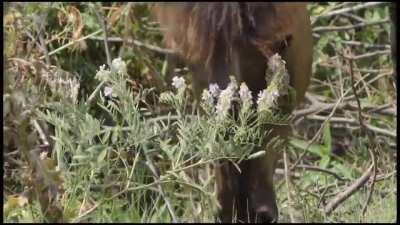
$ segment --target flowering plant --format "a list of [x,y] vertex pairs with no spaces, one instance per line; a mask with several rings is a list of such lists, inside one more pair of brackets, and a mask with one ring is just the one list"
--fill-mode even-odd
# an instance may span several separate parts
[[[203,153],[202,157],[208,158],[231,157],[241,160],[247,158],[252,158],[254,150],[257,154],[263,149],[265,137],[268,131],[264,126],[270,124],[288,124],[290,115],[280,108],[284,100],[286,104],[292,104],[292,98],[289,97],[291,90],[289,84],[289,76],[285,67],[285,63],[277,53],[269,59],[269,69],[266,74],[269,81],[269,86],[259,92],[254,106],[253,96],[251,91],[244,82],[238,86],[237,82],[233,76],[230,77],[231,80],[226,89],[221,90],[217,84],[210,84],[208,89],[203,90],[200,102],[200,106],[204,113],[200,115],[190,117],[186,113],[186,119],[180,123],[179,129],[188,130],[180,133],[186,133],[190,138],[186,137],[183,142],[178,144],[188,147],[195,143],[202,143],[197,146],[206,146],[200,150],[193,146],[193,150]],[[181,118],[184,113],[181,99],[186,99],[184,92],[187,87],[183,78],[174,77],[172,84],[175,88],[177,92],[166,92],[161,94],[160,101],[169,104],[175,108]],[[270,141],[270,144],[277,144]]]
[[[281,115],[280,104],[290,91],[287,73],[282,60],[276,56],[276,67],[272,67],[267,73],[271,77],[268,87],[259,94],[259,99],[255,99],[257,93],[252,93],[245,83],[239,83],[232,77],[229,85],[223,90],[216,84],[211,84],[203,93],[197,104],[192,104],[190,93],[191,88],[182,77],[173,77],[172,82],[173,90],[162,93],[158,99],[162,104],[148,104],[149,94],[157,102],[157,94],[148,89],[132,91],[126,80],[126,64],[120,59],[114,59],[109,69],[102,65],[96,76],[100,83],[89,97],[86,103],[90,103],[100,90],[100,98],[96,100],[96,104],[64,104],[56,105],[40,114],[41,118],[55,127],[55,138],[54,157],[60,169],[73,171],[85,171],[88,177],[82,180],[82,187],[93,185],[93,177],[100,183],[107,183],[109,177],[103,179],[105,173],[121,184],[125,176],[128,181],[126,188],[140,188],[150,185],[147,172],[151,171],[167,194],[178,204],[182,204],[182,199],[170,194],[176,191],[178,186],[183,192],[187,192],[211,206],[216,205],[214,196],[209,194],[214,186],[210,177],[207,181],[190,181],[192,187],[201,187],[202,191],[187,188],[187,169],[197,166],[209,167],[211,162],[221,159],[229,160],[234,163],[263,156],[268,157],[267,149],[280,149],[268,147],[272,144],[276,146],[282,142],[278,139],[265,140],[268,133],[265,124],[286,122],[278,119]],[[121,166],[121,162],[126,170],[122,169],[120,175],[116,176],[109,172]],[[170,111],[167,115],[159,110],[166,104],[175,111]]]

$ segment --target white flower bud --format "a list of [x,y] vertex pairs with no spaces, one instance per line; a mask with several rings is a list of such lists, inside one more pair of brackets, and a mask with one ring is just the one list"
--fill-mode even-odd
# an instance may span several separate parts
[[280,68],[285,66],[285,62],[282,60],[281,56],[277,53],[276,53],[268,59],[268,68],[270,68],[273,73],[276,73]]
[[219,120],[223,120],[228,115],[231,104],[231,101],[236,91],[237,87],[236,81],[231,77],[231,81],[227,88],[222,91],[221,92],[219,96],[218,102],[216,108],[216,110],[217,116]]
[[118,74],[123,75],[127,74],[127,69],[126,64],[121,58],[117,58],[112,61],[112,70],[116,71]]
[[210,84],[209,87],[209,93],[213,96],[211,97],[217,98],[219,95],[221,91],[219,87],[215,82],[214,84]]
[[209,91],[205,89],[204,91],[203,89],[202,98],[202,99],[206,104],[211,105],[213,104],[213,97],[211,93],[209,92],[211,91]]
[[186,86],[184,78],[180,77],[174,76],[172,80],[172,85],[178,90],[183,90],[187,87]]
[[265,90],[264,90],[259,93],[257,102],[258,106],[258,111],[269,110],[273,107],[279,96],[279,94],[278,90],[269,91]]
[[102,64],[104,65],[100,66],[100,70],[96,72],[95,78],[101,81],[106,81],[108,80],[111,73],[110,72],[110,71],[105,69],[106,65]]
[[105,86],[104,89],[104,96],[109,97],[115,97],[117,96],[113,94],[113,91],[111,86]]
[[251,92],[245,83],[242,83],[240,86],[239,95],[242,102],[243,106],[247,106],[245,107],[251,106],[252,102],[252,96]]

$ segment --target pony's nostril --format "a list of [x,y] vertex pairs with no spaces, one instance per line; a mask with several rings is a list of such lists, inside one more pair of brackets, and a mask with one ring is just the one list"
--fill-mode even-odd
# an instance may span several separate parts
[[267,222],[270,223],[276,223],[277,221],[277,216],[274,210],[270,209],[269,207],[263,206],[259,208],[258,208],[256,212],[256,222],[261,223]]

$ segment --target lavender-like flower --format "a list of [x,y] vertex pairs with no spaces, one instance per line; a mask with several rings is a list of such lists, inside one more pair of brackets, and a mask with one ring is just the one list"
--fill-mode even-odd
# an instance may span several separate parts
[[270,68],[273,73],[276,73],[280,68],[284,68],[285,66],[285,62],[278,53],[276,53],[268,59],[268,68]]
[[221,92],[221,90],[218,85],[219,84],[213,83],[215,84],[210,84],[209,87],[209,93],[210,93],[212,97],[217,98]]
[[111,86],[105,86],[104,89],[104,96],[109,97],[116,97],[116,95],[114,95],[113,90]]
[[242,102],[243,108],[248,109],[252,104],[252,96],[251,92],[245,83],[240,84],[239,95]]
[[276,101],[279,96],[279,94],[278,90],[275,89],[271,91],[269,90],[264,90],[259,93],[257,102],[258,106],[258,111],[260,112],[264,110],[268,110],[267,111],[271,110],[272,107],[274,107]]
[[204,89],[202,93],[202,100],[201,105],[204,110],[209,114],[213,114],[215,111],[214,102],[214,98],[208,89]]
[[123,75],[127,74],[127,69],[126,64],[121,58],[117,58],[112,61],[112,70],[117,72],[118,74]]
[[178,91],[183,90],[187,87],[186,86],[184,78],[180,77],[174,76],[172,80],[172,84]]
[[286,68],[286,63],[279,54],[275,54],[269,58],[268,63],[268,68],[270,69],[271,77],[269,86],[266,89],[259,93],[257,102],[258,106],[258,111],[262,111],[265,110],[269,111],[277,105],[277,101],[279,96],[284,96],[288,94],[289,84],[289,75]]
[[109,79],[110,73],[111,75],[110,71],[105,69],[106,65],[102,64],[104,65],[100,66],[100,70],[96,72],[95,78],[101,81],[105,81]]
[[214,101],[213,97],[211,93],[212,92],[206,89],[204,89],[202,93],[202,100],[208,105],[213,105],[213,101]]
[[222,91],[221,91],[216,108],[217,118],[219,120],[223,120],[228,115],[231,104],[231,101],[236,91],[237,87],[237,85],[235,80],[232,76],[231,79],[231,81],[227,88]]

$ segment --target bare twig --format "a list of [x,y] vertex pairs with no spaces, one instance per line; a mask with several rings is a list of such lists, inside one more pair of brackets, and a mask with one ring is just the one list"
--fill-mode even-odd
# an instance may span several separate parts
[[72,220],[73,223],[76,223],[81,221],[84,217],[88,215],[101,205],[108,201],[109,201],[129,191],[134,191],[148,188],[148,189],[152,187],[150,186],[156,185],[167,182],[168,181],[154,181],[156,182],[152,182],[152,183],[134,187],[129,188],[125,188],[125,189],[117,193],[110,197],[105,199],[102,201],[98,203],[88,210]]
[[[382,181],[391,177],[397,173],[397,171],[395,170],[388,174],[381,174],[376,176],[376,180],[375,178],[374,181],[375,183],[381,181]],[[372,183],[371,178],[366,184],[366,186],[368,186],[372,185],[373,181]]]
[[[176,54],[176,52],[170,49],[165,49],[157,46],[144,43],[138,40],[132,39],[128,39],[126,40],[125,40],[128,44],[132,44],[136,46],[145,50],[147,50],[156,54],[159,56],[163,56],[172,55]],[[124,41],[122,38],[118,37],[109,37],[108,40],[110,42],[124,42]],[[99,40],[103,41],[105,39],[102,37],[90,37],[90,39],[95,40]]]
[[371,165],[367,171],[357,180],[351,185],[343,191],[339,192],[340,193],[326,205],[324,209],[324,212],[329,215],[332,211],[336,209],[338,205],[344,201],[356,191],[366,183],[371,175],[373,167],[373,165]]
[[380,133],[380,134],[394,138],[398,137],[397,136],[397,135],[396,131],[390,131],[377,127],[373,126],[369,124],[365,124],[366,129],[372,131],[376,133]]
[[372,44],[363,42],[355,41],[342,41],[340,42],[346,45],[355,46],[366,48],[369,49],[391,49],[390,45],[384,44],[386,45],[380,44]]
[[284,168],[285,174],[285,178],[287,190],[288,205],[289,209],[288,211],[290,220],[290,222],[294,223],[295,222],[299,222],[294,215],[293,206],[293,202],[291,196],[291,184],[290,175],[290,171],[288,168],[288,161],[287,157],[286,150],[283,151]]
[[[352,125],[360,124],[357,121],[357,120],[349,118],[341,117],[332,117],[316,115],[311,115],[306,117],[307,119],[324,121],[328,119],[333,123],[344,123]],[[369,130],[375,133],[394,138],[398,137],[397,136],[396,132],[377,127],[369,124],[365,124],[367,130]]]
[[[33,19],[37,34],[36,38],[30,37],[34,39],[32,40],[35,41],[39,47],[40,48],[41,48],[44,53],[46,63],[49,65],[50,65],[50,59],[48,53],[47,46],[46,48],[46,43],[43,37],[43,31],[45,23],[47,20],[47,13],[42,13],[44,14],[36,15],[38,14],[33,15]],[[28,30],[24,33],[30,34]],[[38,37],[39,41],[36,40]]]
[[341,13],[340,16],[343,16],[349,18],[358,22],[366,22],[364,18],[358,16],[350,13],[344,12],[346,13]]
[[366,2],[368,3],[364,3],[357,5],[345,8],[344,8],[326,13],[326,14],[321,15],[315,18],[324,18],[333,16],[349,12],[356,11],[362,9],[378,6],[376,5],[388,4],[384,2]]
[[160,73],[154,66],[152,63],[153,62],[148,62],[148,59],[145,58],[144,57],[142,62],[154,73],[154,76],[153,76],[155,79],[157,87],[160,90],[165,90],[167,87],[167,85],[165,81],[162,77]]
[[364,54],[358,55],[353,57],[354,60],[357,60],[366,58],[375,56],[379,55],[390,54],[391,52],[390,48],[389,50],[380,50],[373,52],[369,52]]
[[364,129],[365,127],[365,126],[362,115],[361,105],[357,92],[355,88],[354,78],[353,61],[354,60],[353,56],[347,56],[347,58],[349,62],[350,67],[351,83],[352,84],[351,87],[356,98],[356,100],[358,107],[359,120],[360,124]]
[[21,156],[25,158],[26,162],[28,163],[28,167],[32,170],[32,180],[35,192],[35,196],[39,201],[40,207],[42,212],[46,219],[52,222],[63,222],[64,220],[60,204],[57,200],[60,193],[59,184],[55,180],[49,173],[49,168],[43,164],[42,160],[38,157],[37,152],[38,149],[33,149],[30,142],[27,137],[28,136],[27,131],[29,126],[31,126],[29,118],[24,118],[18,123],[18,131],[17,140],[20,145],[19,149]]
[[300,162],[307,152],[308,148],[315,142],[318,136],[319,136],[326,124],[333,115],[335,112],[338,106],[342,101],[344,97],[344,95],[342,95],[338,100],[333,108],[331,112],[327,117],[327,118],[321,125],[319,129],[312,139],[311,140],[307,145],[303,151],[302,153],[297,160],[292,166],[290,169],[291,170],[293,170],[298,164]]
[[[312,103],[306,107],[297,110],[293,112],[295,121],[301,117],[313,114],[316,114],[320,112],[325,112],[332,109],[337,104],[333,103],[327,103],[321,102],[316,98],[320,96],[308,93],[304,97]],[[377,106],[373,105],[363,105],[363,111],[373,114],[396,116],[397,114],[396,107],[391,103],[386,104]],[[344,101],[338,105],[336,109],[347,110],[357,110],[357,106],[352,102]]]
[[40,126],[38,122],[34,119],[32,122],[35,129],[38,133],[41,140],[42,140],[43,144],[44,145],[40,147],[44,147],[48,148],[53,149],[51,148],[50,147],[50,143],[47,138],[43,130]]
[[[74,40],[54,50],[48,53],[48,56],[50,56],[69,47],[70,46],[83,40],[85,40],[93,36],[97,35],[102,32],[104,31],[100,29],[88,35],[76,40]],[[45,54],[38,59],[42,59],[46,57]]]
[[325,189],[337,188],[338,186],[337,182],[333,182],[335,183],[331,183],[331,184],[320,187],[317,187],[319,188],[313,190],[313,192],[321,193],[319,192],[324,191],[325,191]]
[[[373,74],[380,73],[392,73],[392,70],[390,69],[358,69],[356,67],[354,71],[362,73],[375,73]],[[323,67],[334,68],[341,69],[344,67],[340,65],[337,65],[329,63],[322,62],[318,65]]]
[[[162,188],[161,184],[157,184],[159,192],[163,198],[174,223],[177,223],[178,221],[177,217],[170,202],[168,197],[165,194]],[[144,154],[146,159],[146,163],[149,168],[153,174],[154,178],[156,181],[160,180],[160,178],[155,167],[151,158],[148,154],[148,150],[145,145]]]
[[390,107],[394,104],[389,103],[387,104],[382,105],[374,107],[373,107],[367,111],[370,113],[383,112],[384,112],[385,115],[386,113],[390,115],[396,116],[397,115],[397,111],[395,107]]
[[[200,165],[207,164],[223,159],[227,160],[232,159],[238,159],[238,157],[220,157],[212,159],[203,161],[203,160],[200,161],[185,167],[180,168],[167,171],[167,173],[172,174],[180,171],[189,169]],[[233,165],[235,165],[234,163]]]
[[85,103],[86,105],[90,105],[93,100],[104,85],[105,85],[106,81],[102,81],[95,89],[92,93],[88,98]]
[[313,30],[314,33],[320,33],[336,31],[343,31],[360,28],[368,26],[377,25],[390,22],[390,21],[387,17],[386,19],[375,21],[370,22],[360,23],[354,25],[340,26],[327,26],[315,27]]
[[354,83],[354,79],[353,62],[354,59],[351,54],[350,56],[346,58],[348,59],[350,65],[350,69],[351,81],[353,92],[355,96],[358,107],[359,122],[362,130],[367,134],[370,144],[369,142],[368,150],[370,154],[373,169],[372,182],[369,194],[368,195],[367,200],[364,206],[363,207],[362,214],[364,215],[366,211],[366,209],[371,199],[372,193],[373,193],[376,175],[376,169],[377,171],[376,164],[376,158],[373,146],[374,141],[372,135],[368,130],[367,126],[364,122],[362,115],[362,110],[361,105],[358,94],[357,94]]
[[[43,38],[40,38],[40,42],[34,37],[33,36],[28,30],[25,30],[25,34],[34,42],[35,42],[38,47],[43,51],[45,59],[47,64],[50,64],[49,56],[48,51],[46,47],[46,45],[43,41]],[[26,55],[30,55],[30,50],[29,53]]]
[[[302,175],[301,177],[301,174],[296,172],[296,173],[293,171],[291,171],[290,174],[291,178],[294,179],[301,179]],[[276,168],[275,170],[275,174],[282,176],[283,174],[283,176],[286,175],[285,172],[285,170],[281,168]]]
[[[291,170],[300,162],[307,152],[308,149],[315,141],[322,131],[326,123],[328,122],[335,112],[338,106],[347,98],[343,97],[345,96],[352,90],[351,88],[347,90],[346,89],[345,93],[342,93],[340,98],[338,99],[336,103],[333,107],[331,112],[330,113],[325,119],[323,123],[317,132],[312,139],[305,148],[297,160],[293,165],[291,168]],[[375,128],[375,127],[368,126],[370,130],[371,128],[373,129],[381,131],[382,130],[376,129]],[[360,80],[356,82],[356,86],[357,84],[362,81]],[[387,134],[391,135],[393,133],[389,133],[385,132],[385,134]],[[315,100],[311,100],[315,102],[317,101]],[[365,78],[366,77],[362,78],[365,79]]]
[[[390,72],[387,72],[377,75],[373,78],[367,82],[366,83],[366,84],[370,84],[374,82],[383,77],[392,75],[393,73],[393,71],[388,71]],[[345,96],[344,101],[350,100],[355,98],[355,96],[353,95],[351,96],[346,97]],[[365,85],[357,91],[357,93],[361,93],[367,86]],[[357,86],[359,82],[363,81],[367,76],[364,76],[363,78],[358,81],[356,81],[358,82],[354,85]],[[351,88],[348,90],[352,90]]]
[[42,31],[43,30],[42,28],[42,24],[39,28],[38,26],[38,30],[37,33],[38,31],[39,42],[45,54],[45,59],[47,64],[49,65],[51,64],[50,59],[48,53],[48,51],[45,40],[44,39]]
[[323,172],[329,174],[333,176],[337,179],[341,181],[344,181],[348,179],[344,178],[343,178],[334,172],[329,170],[314,166],[306,165],[297,165],[296,168],[301,168],[303,169],[316,171]]
[[322,194],[319,198],[317,205],[317,208],[319,208],[321,204],[324,200],[327,193],[328,193],[329,187],[330,186],[326,186],[324,189],[323,193]]
[[111,57],[108,44],[108,38],[107,25],[106,18],[104,18],[103,12],[101,6],[99,6],[97,10],[97,8],[94,8],[94,11],[99,20],[102,27],[103,32],[104,36],[104,43],[107,60],[107,62],[110,68],[111,68],[112,64],[111,63]]

